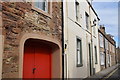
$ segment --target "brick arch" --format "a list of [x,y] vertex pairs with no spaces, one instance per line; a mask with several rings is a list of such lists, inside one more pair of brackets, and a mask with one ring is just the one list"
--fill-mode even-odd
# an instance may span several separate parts
[[54,38],[49,37],[45,35],[34,34],[32,33],[28,33],[26,34],[25,34],[21,37],[19,45],[20,45],[19,48],[19,78],[22,78],[23,72],[23,62],[24,50],[24,46],[25,42],[29,39],[34,39],[41,40],[47,43],[50,43],[52,47],[57,47],[53,50],[52,59],[52,64],[53,62],[52,67],[52,78],[61,78],[62,76],[62,50],[60,42]]

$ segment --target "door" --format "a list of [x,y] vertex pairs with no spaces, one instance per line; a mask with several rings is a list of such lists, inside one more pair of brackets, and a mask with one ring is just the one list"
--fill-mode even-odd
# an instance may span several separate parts
[[42,43],[34,42],[29,42],[25,44],[24,58],[23,71],[23,78],[51,78],[51,47],[46,44]]
[[37,45],[37,47],[35,49],[35,67],[36,69],[35,74],[35,78],[51,78],[51,53],[50,49],[51,51],[50,47],[49,47],[45,45]]
[[92,58],[91,49],[91,45],[90,44],[88,45],[89,49],[89,59],[90,71],[90,77],[92,74]]
[[23,70],[23,78],[34,78],[34,74],[33,74],[32,70],[34,67],[34,50],[31,46],[27,45],[25,45],[24,56]]

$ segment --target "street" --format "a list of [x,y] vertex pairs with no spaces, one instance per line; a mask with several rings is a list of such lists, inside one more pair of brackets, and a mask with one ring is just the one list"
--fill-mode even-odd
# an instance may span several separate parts
[[[118,68],[113,71],[102,80],[114,80],[114,79],[116,80],[120,80],[120,67]],[[106,78],[107,78],[108,79],[106,79]]]

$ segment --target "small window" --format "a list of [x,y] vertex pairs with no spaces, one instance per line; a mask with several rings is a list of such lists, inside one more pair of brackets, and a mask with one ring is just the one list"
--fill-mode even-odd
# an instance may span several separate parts
[[83,66],[82,61],[82,43],[81,39],[78,39],[77,37],[77,67],[79,67]]
[[96,46],[94,47],[95,53],[95,64],[98,64],[97,54],[97,50]]
[[101,65],[105,65],[105,54],[102,52],[100,52],[100,57],[101,55],[100,59],[101,57]]
[[109,53],[108,55],[108,63],[110,66],[111,59],[111,55]]
[[96,27],[94,25],[93,30],[95,36],[96,34]]
[[40,9],[46,12],[48,12],[48,0],[35,0],[34,5],[35,7]]
[[100,47],[104,47],[103,35],[101,33],[99,34],[100,40]]
[[79,21],[79,4],[76,0],[75,4],[76,8],[76,20]]
[[89,16],[86,12],[85,14],[86,22],[86,28],[89,29]]
[[108,41],[109,40],[105,39],[105,49],[108,50]]

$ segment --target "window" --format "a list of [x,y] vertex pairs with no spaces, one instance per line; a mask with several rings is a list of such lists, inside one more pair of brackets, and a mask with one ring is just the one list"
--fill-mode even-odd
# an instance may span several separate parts
[[111,43],[109,41],[109,49],[111,53]]
[[77,67],[79,67],[83,66],[82,61],[82,43],[81,39],[78,39],[77,37]]
[[108,41],[109,40],[105,39],[105,49],[108,50]]
[[105,65],[105,54],[102,52],[100,52],[100,53],[101,65]]
[[89,29],[89,16],[86,12],[85,14],[86,22],[86,28]]
[[79,4],[76,0],[75,4],[76,8],[76,20],[79,21]]
[[110,64],[110,54],[107,54],[108,58],[108,64]]
[[113,45],[112,44],[113,48],[113,53],[115,53],[115,46]]
[[34,5],[35,7],[40,9],[46,12],[48,12],[48,1],[46,0],[35,0]]
[[96,28],[97,27],[93,26],[93,32],[95,36],[96,34]]
[[97,50],[96,46],[94,47],[95,53],[95,64],[98,64],[97,55]]
[[110,66],[111,62],[111,56],[112,55],[108,54],[108,63]]
[[99,34],[100,40],[100,47],[104,47],[103,35],[101,33]]

